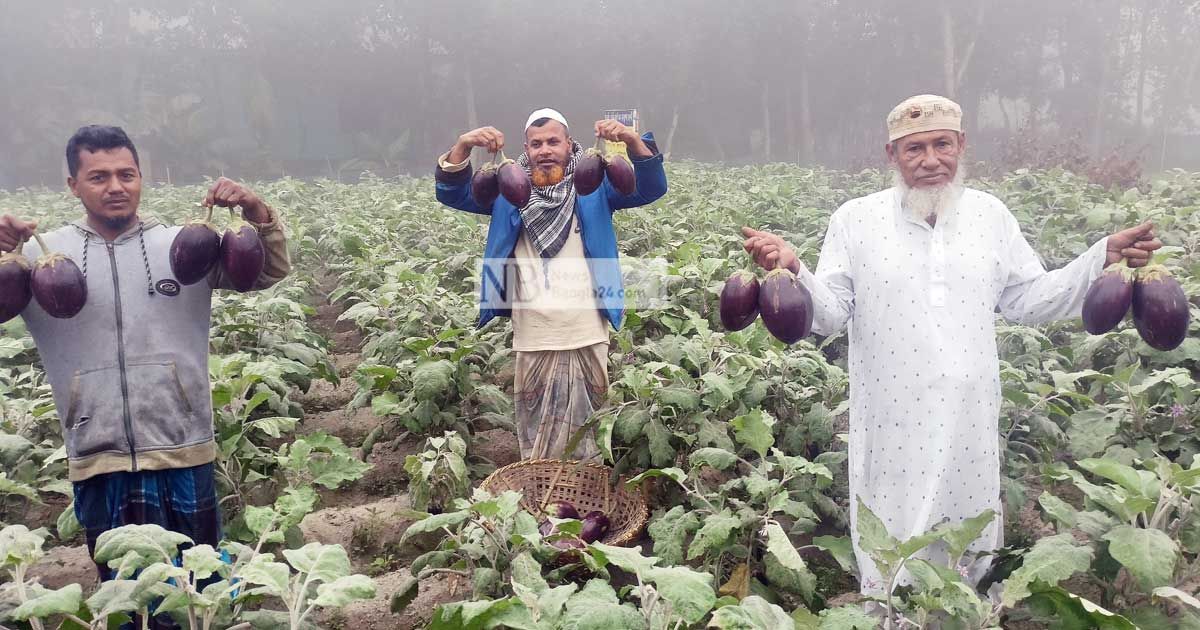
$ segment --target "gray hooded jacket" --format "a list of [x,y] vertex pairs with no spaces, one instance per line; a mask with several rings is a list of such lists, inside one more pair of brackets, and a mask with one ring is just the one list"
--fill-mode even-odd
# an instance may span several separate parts
[[[85,272],[88,290],[87,303],[79,314],[69,319],[53,319],[33,299],[22,315],[35,341],[51,385],[69,460],[69,479],[77,482],[101,473],[190,467],[210,462],[216,457],[208,364],[212,289],[232,288],[217,269],[204,281],[185,287],[173,278],[168,251],[180,227],[167,227],[155,219],[146,219],[108,243],[82,220],[41,236],[53,252],[67,255]],[[266,250],[266,262],[255,288],[264,289],[284,278],[291,269],[284,232],[274,210],[268,223],[257,225]],[[33,262],[42,252],[33,241],[22,252]]]

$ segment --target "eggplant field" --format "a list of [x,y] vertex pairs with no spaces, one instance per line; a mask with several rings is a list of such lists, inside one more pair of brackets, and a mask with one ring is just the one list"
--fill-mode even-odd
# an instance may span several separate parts
[[[284,221],[293,268],[288,278],[264,292],[214,292],[209,368],[224,544],[193,546],[176,558],[182,535],[148,524],[111,530],[91,558],[75,513],[59,419],[37,349],[19,316],[0,326],[0,628],[102,628],[152,608],[189,628],[608,628],[843,629],[876,627],[861,598],[849,528],[847,450],[850,398],[846,333],[783,344],[759,320],[733,333],[722,324],[719,300],[728,277],[753,266],[743,246],[743,225],[780,234],[814,270],[832,213],[844,202],[891,186],[887,171],[844,172],[778,164],[740,168],[670,160],[667,195],[645,207],[616,211],[614,221],[627,287],[640,297],[610,339],[607,396],[588,435],[613,473],[596,481],[605,507],[630,497],[647,505],[645,525],[614,543],[619,520],[555,502],[548,516],[528,508],[546,500],[484,482],[494,471],[518,462],[511,323],[500,317],[478,328],[480,267],[490,218],[446,208],[436,200],[433,177],[363,178],[357,184],[283,179],[252,184]],[[1131,312],[1104,334],[1090,334],[1079,317],[1033,328],[997,318],[1003,510],[898,541],[868,509],[859,511],[860,544],[887,580],[906,572],[914,578],[877,603],[908,628],[1200,628],[1200,173],[1166,170],[1133,189],[1106,189],[1063,170],[1023,170],[967,181],[1006,202],[1047,269],[1060,268],[1115,231],[1151,220],[1164,247],[1153,253],[1191,300],[1187,336],[1168,352],[1146,343]],[[20,189],[0,194],[0,210],[39,221],[46,233],[83,215],[69,191]],[[1003,520],[1004,544],[976,589],[955,569],[920,559],[919,551],[936,544],[958,559],[994,518]],[[204,217],[205,184],[146,188],[140,212],[174,226]],[[102,589],[95,562],[120,571]],[[223,231],[231,217],[219,208],[212,221]]]

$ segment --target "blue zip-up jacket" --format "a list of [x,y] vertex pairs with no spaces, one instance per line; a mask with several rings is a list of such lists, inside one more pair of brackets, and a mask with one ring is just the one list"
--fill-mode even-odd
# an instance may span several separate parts
[[[668,191],[662,156],[654,142],[653,134],[648,132],[641,137],[654,153],[652,157],[632,159],[636,180],[636,191],[630,195],[621,195],[606,178],[597,190],[587,196],[577,196],[575,209],[579,220],[584,251],[587,258],[599,309],[615,330],[619,329],[624,315],[625,299],[616,238],[611,216],[615,210],[646,205],[662,197]],[[511,307],[508,299],[510,263],[523,226],[520,210],[501,196],[487,209],[476,204],[471,191],[472,170],[469,166],[461,171],[447,172],[438,167],[435,174],[437,200],[450,207],[473,213],[491,216],[481,276],[479,327],[498,316],[511,317]]]

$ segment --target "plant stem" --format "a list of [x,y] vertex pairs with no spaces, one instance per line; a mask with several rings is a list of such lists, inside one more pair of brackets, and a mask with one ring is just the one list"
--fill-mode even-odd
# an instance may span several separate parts
[[42,256],[47,256],[52,253],[48,246],[45,243],[41,236],[37,232],[33,232],[33,236],[39,245],[42,251]]

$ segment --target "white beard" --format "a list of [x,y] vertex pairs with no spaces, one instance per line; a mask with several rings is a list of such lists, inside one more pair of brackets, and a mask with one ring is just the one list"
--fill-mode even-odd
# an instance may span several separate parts
[[893,168],[893,185],[900,191],[902,207],[918,220],[933,222],[944,212],[956,204],[964,189],[964,168],[960,165],[957,169],[954,179],[948,183],[930,187],[909,187],[897,169]]

